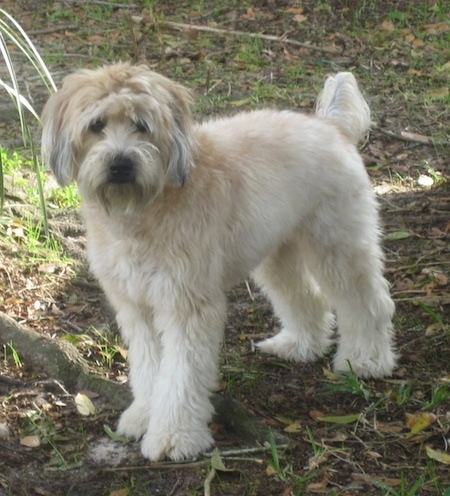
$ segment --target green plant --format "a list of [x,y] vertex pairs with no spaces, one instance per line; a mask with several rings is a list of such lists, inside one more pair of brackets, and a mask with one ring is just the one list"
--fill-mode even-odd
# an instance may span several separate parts
[[63,208],[67,209],[71,208],[75,209],[79,208],[80,200],[77,187],[73,184],[64,187],[54,188],[51,192],[49,199],[51,203],[50,206],[54,206],[57,208]]
[[[19,79],[10,55],[9,46],[11,42],[21,53],[36,71],[50,92],[56,91],[56,86],[48,69],[28,35],[18,22],[3,9],[0,9],[0,52],[3,58],[10,80],[10,84],[0,79],[0,86],[8,93],[16,107],[20,122],[23,143],[30,150],[32,166],[37,178],[37,187],[40,205],[43,217],[44,234],[48,235],[48,226],[42,181],[40,173],[41,169],[30,129],[29,116],[38,121],[39,117],[33,106],[23,94],[19,84]],[[4,190],[3,165],[0,169],[1,180],[0,187],[1,206],[4,206]]]
[[63,339],[80,348],[90,355],[94,355],[99,357],[98,362],[101,365],[105,365],[109,368],[111,368],[118,356],[124,357],[126,353],[125,352],[118,335],[114,335],[114,340],[111,339],[111,331],[108,329],[103,329],[99,330],[95,328],[89,328],[89,334],[66,334]]
[[274,472],[281,481],[285,481],[288,473],[292,473],[292,466],[288,464],[284,467],[281,466],[281,461],[276,440],[273,431],[269,431],[269,442],[272,459],[268,462],[269,466],[273,469]]
[[370,391],[367,386],[363,379],[359,378],[355,372],[350,367],[350,371],[342,372],[336,374],[336,380],[327,384],[327,388],[330,390],[341,393],[346,393],[356,395],[361,397],[368,401],[370,400],[371,395]]
[[410,385],[402,384],[398,387],[398,390],[394,393],[397,405],[402,406],[409,404],[412,400],[412,388]]
[[55,423],[53,419],[42,409],[37,408],[28,412],[27,417],[28,423],[23,430],[23,434],[37,436],[43,444],[48,444],[51,448],[51,457],[46,470],[67,470],[80,467],[82,463],[77,459],[79,455],[75,454],[72,461],[67,460],[63,453],[58,446],[58,442],[67,440],[63,425]]
[[423,406],[422,410],[431,410],[450,399],[450,388],[446,385],[441,385],[443,386],[433,387],[431,393],[430,401]]
[[10,342],[4,345],[3,344],[4,354],[4,362],[6,362],[8,357],[8,353],[11,353],[12,358],[16,367],[17,368],[21,368],[23,365],[22,361],[18,352],[15,348],[11,340]]
[[414,496],[419,494],[423,486],[425,481],[425,477],[421,476],[408,490],[408,482],[405,476],[402,472],[400,475],[400,484],[398,489],[390,486],[380,481],[375,481],[374,484],[377,487],[383,490],[383,496]]

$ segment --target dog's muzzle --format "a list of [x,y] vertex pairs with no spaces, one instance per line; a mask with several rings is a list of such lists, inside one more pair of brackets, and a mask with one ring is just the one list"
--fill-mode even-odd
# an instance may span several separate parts
[[134,182],[136,178],[136,168],[133,160],[128,157],[124,156],[116,156],[112,161],[109,167],[108,174],[108,182],[115,183],[127,183]]

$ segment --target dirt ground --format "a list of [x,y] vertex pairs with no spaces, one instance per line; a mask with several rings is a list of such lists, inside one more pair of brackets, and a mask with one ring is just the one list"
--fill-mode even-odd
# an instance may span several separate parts
[[[0,496],[113,495],[343,495],[450,495],[450,314],[449,269],[450,265],[449,104],[450,14],[441,2],[345,1],[322,2],[286,0],[199,2],[115,2],[3,0],[2,7],[19,20],[41,52],[57,82],[77,67],[92,67],[115,60],[145,61],[158,71],[195,90],[198,118],[269,106],[311,112],[326,73],[353,70],[373,111],[374,127],[361,150],[380,203],[385,240],[386,270],[396,304],[395,321],[399,363],[393,378],[376,381],[336,378],[330,371],[331,354],[316,364],[288,364],[255,352],[253,343],[276,332],[279,326],[257,288],[245,283],[232,290],[221,362],[221,396],[238,399],[261,424],[284,436],[286,443],[276,447],[244,440],[231,425],[211,425],[226,470],[209,456],[184,463],[150,463],[141,457],[138,446],[115,439],[112,433],[121,410],[87,390],[97,410],[94,415],[82,416],[74,401],[76,392],[25,361],[19,366],[13,354],[14,343],[4,342],[0,367]],[[77,211],[56,208],[49,199],[52,232],[65,248],[58,261],[32,257],[11,230],[0,224],[0,312],[54,340],[69,339],[93,369],[126,388],[126,355],[101,292],[86,268],[84,231]],[[0,146],[11,149],[18,145],[18,126],[6,96],[0,93]],[[28,66],[17,57],[16,65],[23,64],[23,82],[38,109],[48,96]],[[20,193],[7,190],[5,215],[24,216]],[[203,31],[179,25],[205,26]],[[258,32],[273,38],[254,37]]]

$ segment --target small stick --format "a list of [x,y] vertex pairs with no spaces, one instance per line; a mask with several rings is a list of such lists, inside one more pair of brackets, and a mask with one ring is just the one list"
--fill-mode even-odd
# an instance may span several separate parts
[[436,141],[434,138],[410,133],[402,133],[398,134],[388,130],[374,126],[374,130],[378,131],[383,134],[391,138],[396,139],[401,141],[415,143],[423,145],[450,146],[450,141]]
[[42,35],[49,34],[55,32],[69,30],[73,30],[77,29],[77,26],[73,25],[70,25],[66,26],[55,26],[43,29],[37,30],[28,31],[28,35]]
[[308,44],[282,37],[257,33],[251,33],[242,31],[228,30],[206,26],[205,26],[165,21],[159,24],[160,26],[185,30],[193,30],[213,33],[226,36],[226,35],[237,36],[247,36],[251,38],[258,38],[263,40],[279,42],[301,47],[312,50],[336,55],[337,51]]
[[210,496],[211,494],[211,483],[214,478],[216,474],[216,471],[214,467],[212,467],[209,473],[204,482],[204,496]]

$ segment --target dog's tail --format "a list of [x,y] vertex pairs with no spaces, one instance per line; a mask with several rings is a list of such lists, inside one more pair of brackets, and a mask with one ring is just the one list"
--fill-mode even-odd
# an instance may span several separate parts
[[371,123],[369,106],[364,99],[359,89],[356,81],[352,73],[346,72],[340,72],[326,80],[324,88],[322,92],[319,96],[316,105],[316,115],[329,119],[336,124],[349,139],[352,143],[356,144],[359,140],[368,130]]

